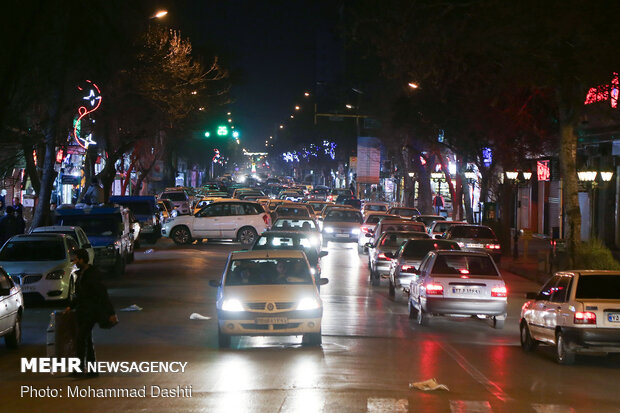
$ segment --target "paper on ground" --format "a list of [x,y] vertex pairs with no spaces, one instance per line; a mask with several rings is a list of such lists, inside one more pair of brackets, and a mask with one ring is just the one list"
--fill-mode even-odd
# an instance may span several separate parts
[[449,389],[446,385],[438,383],[435,378],[427,380],[418,382],[414,382],[409,384],[409,388],[412,389],[414,388],[420,390],[425,391],[444,390],[449,391]]
[[192,313],[190,316],[190,320],[209,320],[212,318],[210,317],[204,316],[197,313]]
[[134,304],[130,306],[119,310],[122,311],[127,312],[136,311],[140,311],[144,308],[142,308]]

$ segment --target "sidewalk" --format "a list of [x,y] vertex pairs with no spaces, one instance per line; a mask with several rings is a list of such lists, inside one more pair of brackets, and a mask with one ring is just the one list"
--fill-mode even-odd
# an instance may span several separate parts
[[540,237],[535,236],[527,242],[527,254],[525,254],[525,242],[521,237],[519,240],[519,258],[515,260],[512,255],[512,246],[510,254],[502,256],[500,268],[511,272],[538,283],[541,284],[547,280],[551,274],[549,258],[551,250],[551,244],[549,239],[545,239]]

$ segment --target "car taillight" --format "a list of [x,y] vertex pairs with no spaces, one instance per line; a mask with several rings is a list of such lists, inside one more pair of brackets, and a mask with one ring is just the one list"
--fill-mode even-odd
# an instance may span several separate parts
[[491,290],[491,296],[494,297],[507,297],[507,288],[504,286],[501,286],[497,287],[493,287]]
[[498,244],[487,244],[486,243],[485,248],[493,250],[498,250],[502,247]]
[[413,265],[402,265],[401,267],[401,271],[407,272],[410,271],[415,268]]
[[596,324],[596,314],[592,312],[581,312],[579,311],[574,313],[574,324]]
[[379,253],[381,254],[378,254],[378,258],[382,260],[390,260],[390,258],[386,257],[387,256],[383,253]]
[[368,233],[368,227],[364,225],[360,227],[361,231],[364,233]]
[[443,295],[443,286],[439,284],[427,284],[426,287],[426,291],[427,295]]
[[271,225],[270,218],[268,214],[264,214],[263,216],[263,220],[264,220],[266,226],[270,227]]

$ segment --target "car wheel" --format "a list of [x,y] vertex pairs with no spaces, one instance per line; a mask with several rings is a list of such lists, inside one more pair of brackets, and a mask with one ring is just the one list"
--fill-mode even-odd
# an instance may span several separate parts
[[395,296],[395,287],[393,282],[392,281],[391,277],[390,276],[389,283],[389,288],[388,293],[389,297],[393,299]]
[[171,233],[171,237],[174,242],[178,245],[182,245],[191,243],[191,234],[188,228],[184,226],[180,226],[174,228]]
[[237,238],[238,242],[245,246],[252,246],[256,240],[257,236],[257,233],[255,229],[251,227],[244,227],[239,230]]
[[502,329],[504,328],[505,320],[503,319],[498,319],[497,317],[493,317],[493,327],[496,329]]
[[536,349],[539,343],[538,341],[533,339],[531,336],[529,328],[526,322],[522,320],[520,327],[520,339],[522,350],[525,352],[530,352]]
[[221,348],[229,348],[231,344],[231,336],[226,334],[223,334],[219,328],[218,329],[218,347]]
[[574,363],[575,357],[575,353],[569,350],[567,344],[563,335],[561,331],[558,331],[556,335],[556,360],[558,364],[567,365]]
[[408,300],[409,318],[410,319],[417,319],[418,313],[418,311],[412,303],[411,300]]
[[418,303],[419,309],[418,307],[417,314],[417,318],[416,320],[418,325],[423,326],[427,326],[429,317],[425,310],[422,308],[421,303]]
[[12,349],[17,349],[21,343],[22,332],[21,327],[21,313],[18,313],[16,319],[15,323],[11,332],[5,336],[5,344],[7,348]]
[[322,335],[319,331],[319,333],[308,333],[303,335],[302,343],[305,345],[312,346],[320,346],[322,343]]

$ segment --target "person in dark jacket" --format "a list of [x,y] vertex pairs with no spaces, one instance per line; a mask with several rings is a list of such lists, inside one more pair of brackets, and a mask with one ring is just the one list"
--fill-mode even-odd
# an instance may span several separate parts
[[79,269],[75,290],[75,296],[72,300],[69,307],[65,308],[65,313],[75,309],[78,326],[76,345],[77,356],[80,360],[80,366],[83,374],[87,376],[97,376],[97,373],[86,373],[87,362],[92,362],[96,360],[94,347],[92,339],[92,328],[98,323],[105,321],[115,325],[118,320],[106,289],[101,280],[101,274],[97,268],[88,264],[89,257],[86,249],[78,249],[75,253],[74,262]]
[[14,208],[11,206],[6,206],[6,214],[0,218],[0,246],[4,245],[5,242],[11,237],[20,233],[19,231],[20,227],[16,217],[15,216]]

